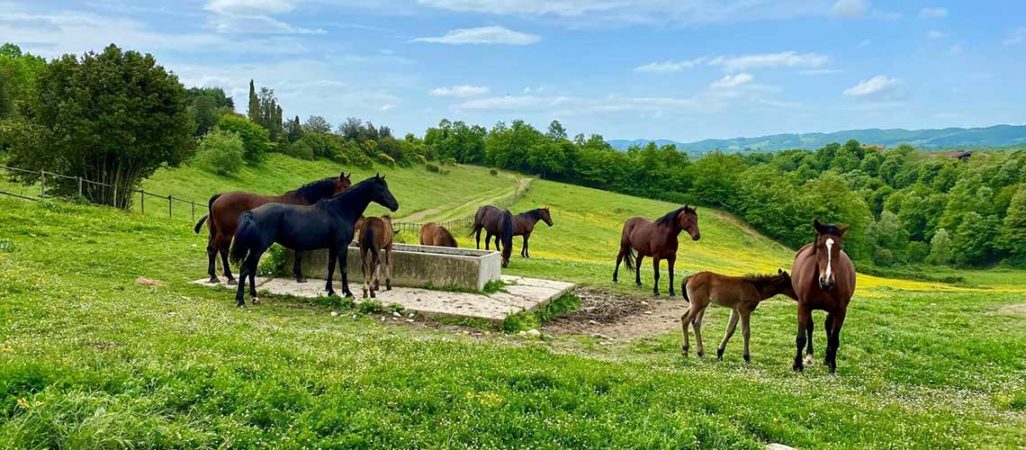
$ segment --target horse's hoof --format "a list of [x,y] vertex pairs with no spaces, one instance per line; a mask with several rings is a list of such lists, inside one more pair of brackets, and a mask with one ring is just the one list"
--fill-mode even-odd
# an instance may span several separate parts
[[724,360],[723,359],[724,350],[717,350],[717,359],[720,361]]
[[251,303],[255,305],[256,304],[260,304],[260,299],[257,297],[252,297],[251,299]]
[[751,363],[751,358],[750,354],[745,354],[744,353],[743,358],[746,363]]
[[689,349],[687,348],[682,348],[682,354],[684,357],[688,357],[689,355]]
[[812,365],[815,361],[815,360],[812,354],[808,354],[805,356],[804,363],[806,365]]
[[236,285],[237,283],[236,279],[232,278],[229,278],[226,283],[229,285]]
[[220,282],[220,280],[216,277],[211,277],[208,281],[209,284],[219,284]]
[[337,295],[336,291],[330,290],[325,292],[328,297],[336,297]]
[[796,360],[792,367],[792,370],[798,372],[803,372],[804,368],[804,367],[800,360]]
[[237,306],[237,308],[244,308],[246,307],[245,303],[238,303]]
[[307,281],[307,279],[305,278],[296,278],[295,282],[296,281],[298,283],[306,283]]
[[659,297],[660,296],[659,292],[655,291],[657,292],[653,292],[653,296],[655,297]]

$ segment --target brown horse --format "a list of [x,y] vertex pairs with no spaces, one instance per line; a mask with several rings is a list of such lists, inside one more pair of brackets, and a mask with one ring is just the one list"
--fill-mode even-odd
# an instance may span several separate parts
[[[209,283],[219,283],[215,269],[216,254],[220,253],[224,272],[229,284],[234,284],[235,280],[228,265],[228,250],[238,225],[240,214],[267,203],[282,203],[304,205],[311,205],[322,199],[329,198],[351,186],[350,177],[343,172],[337,178],[331,177],[309,183],[299,188],[277,196],[266,196],[253,193],[236,191],[215,194],[208,201],[208,214],[201,217],[193,229],[198,234],[204,222],[208,222],[210,234],[207,249],[209,263],[208,267]],[[300,271],[300,255],[297,251],[294,274],[298,282],[305,281]]]
[[490,205],[486,205],[479,208],[475,215],[475,220],[470,234],[476,236],[477,249],[480,249],[480,237],[482,229],[486,231],[486,250],[489,249],[489,242],[492,236],[496,236],[496,244],[497,250],[500,250],[499,241],[501,241],[502,267],[508,267],[512,246],[512,239],[514,231],[514,216],[507,210]]
[[553,224],[548,208],[539,208],[518,214],[514,218],[514,236],[523,236],[523,244],[521,254],[522,257],[529,258],[528,243],[530,236],[536,224],[539,220],[544,221],[550,228]]
[[392,270],[392,252],[394,231],[390,217],[386,215],[381,217],[370,217],[363,219],[358,228],[359,238],[359,246],[362,264],[362,271],[364,279],[363,290],[363,297],[367,299],[369,291],[370,298],[375,298],[380,285],[381,272],[384,271],[386,290],[391,290],[390,278]]
[[420,245],[439,246],[457,248],[458,244],[452,234],[445,228],[433,222],[422,225],[420,232]]
[[[627,271],[636,271],[636,285],[641,286],[640,269],[644,256],[651,256],[653,260],[654,276],[653,295],[658,296],[659,266],[661,259],[667,259],[669,271],[669,295],[674,297],[674,269],[678,244],[678,236],[682,230],[686,230],[695,242],[700,239],[697,210],[685,206],[669,212],[655,222],[643,217],[634,217],[627,220],[623,227],[620,247],[613,276],[613,283],[618,282],[618,271],[621,261],[625,260]],[[639,252],[634,262],[634,251]]]
[[856,271],[851,261],[843,249],[843,237],[848,229],[847,225],[822,224],[817,219],[814,223],[815,241],[804,246],[797,253],[792,269],[792,284],[798,300],[797,317],[798,328],[796,340],[797,351],[792,368],[797,371],[803,371],[802,350],[807,344],[807,358],[811,363],[813,351],[812,345],[813,319],[811,314],[813,310],[826,310],[825,330],[827,334],[827,348],[824,362],[833,374],[836,369],[836,355],[839,345],[839,335],[845,319],[847,308],[855,289],[856,279]]
[[781,293],[793,299],[797,298],[792,287],[791,278],[788,273],[778,269],[777,275],[752,275],[741,277],[734,277],[716,274],[711,272],[701,272],[691,276],[682,283],[682,294],[689,303],[689,309],[681,317],[684,337],[682,351],[688,357],[689,346],[688,323],[693,326],[697,343],[697,355],[703,358],[704,352],[700,329],[706,307],[711,303],[731,308],[731,315],[725,335],[717,350],[717,359],[722,360],[726,345],[733,335],[740,318],[744,340],[743,358],[747,362],[751,361],[749,349],[750,329],[750,317],[760,302]]

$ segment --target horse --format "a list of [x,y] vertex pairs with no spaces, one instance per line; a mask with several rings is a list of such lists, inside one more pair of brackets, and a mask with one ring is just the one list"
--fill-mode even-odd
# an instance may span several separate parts
[[347,263],[347,247],[353,241],[355,223],[372,201],[378,203],[394,212],[399,208],[399,203],[390,192],[384,176],[376,175],[354,185],[336,196],[320,201],[313,205],[297,205],[277,203],[269,203],[242,214],[230,251],[231,262],[241,263],[236,300],[239,307],[246,306],[243,297],[246,275],[250,280],[250,293],[254,303],[258,302],[254,282],[260,256],[274,243],[299,251],[327,248],[329,252],[326,292],[330,296],[336,295],[331,283],[337,260],[340,267],[343,293],[347,296],[353,296],[348,284]]
[[[620,247],[613,276],[613,283],[618,282],[618,269],[623,260],[628,271],[634,271],[636,275],[636,285],[641,287],[640,269],[644,256],[653,257],[654,278],[653,295],[658,296],[659,266],[661,259],[667,259],[669,274],[669,296],[674,296],[674,269],[678,244],[678,236],[682,230],[686,230],[695,242],[701,238],[698,223],[697,210],[686,205],[665,214],[655,222],[643,217],[632,217],[625,222],[622,230]],[[636,263],[634,259],[634,251],[637,251]]]
[[489,242],[492,236],[496,235],[496,244],[497,250],[500,250],[499,240],[501,241],[502,267],[508,267],[509,260],[512,248],[512,239],[514,231],[514,216],[507,210],[498,208],[490,205],[480,207],[477,211],[470,234],[476,236],[477,249],[480,249],[480,235],[483,228],[486,232],[486,237],[485,242],[487,251],[489,246]]
[[797,317],[798,327],[796,341],[797,350],[792,368],[796,371],[803,371],[802,350],[807,344],[807,358],[810,364],[813,358],[812,338],[813,326],[812,310],[823,310],[827,312],[825,323],[825,331],[827,335],[827,348],[824,362],[833,374],[836,370],[836,356],[839,345],[839,335],[845,319],[847,308],[855,289],[856,281],[854,265],[843,249],[843,238],[848,229],[848,225],[823,224],[816,220],[813,225],[815,232],[815,237],[813,242],[802,247],[797,253],[792,268],[792,284],[798,300]]
[[[375,293],[379,288],[382,269],[385,273],[385,280],[386,290],[391,290],[392,250],[394,231],[390,217],[386,215],[381,217],[372,217],[364,219],[359,228],[359,247],[362,265],[362,273],[364,278],[363,291],[363,298],[367,298],[369,293],[371,298],[375,298]],[[383,263],[380,253],[384,251]]]
[[[337,178],[331,177],[312,182],[278,196],[266,196],[253,193],[236,191],[215,194],[208,200],[208,214],[202,216],[194,227],[194,231],[198,234],[204,222],[208,223],[210,234],[207,247],[209,283],[218,283],[215,264],[217,253],[221,254],[224,273],[228,280],[228,284],[234,284],[235,280],[231,272],[228,262],[229,246],[239,224],[239,217],[242,213],[267,203],[283,203],[305,205],[310,205],[343,191],[351,186],[350,176],[343,172]],[[304,282],[300,267],[301,255],[298,251],[293,271],[297,281]]]
[[697,343],[697,355],[703,357],[704,353],[700,330],[706,307],[711,303],[721,306],[731,308],[730,320],[724,337],[717,350],[717,359],[722,360],[726,345],[733,335],[739,318],[741,322],[744,341],[743,359],[747,362],[751,361],[749,349],[750,329],[750,317],[760,302],[781,293],[796,300],[797,297],[793,289],[790,275],[779,268],[776,275],[749,275],[742,277],[732,277],[709,272],[701,272],[688,277],[681,285],[682,296],[689,302],[689,308],[681,317],[684,337],[682,351],[683,355],[688,357],[689,347],[688,323],[693,326]]
[[550,228],[553,224],[548,208],[539,208],[518,214],[514,218],[514,236],[523,236],[523,244],[521,254],[522,257],[529,258],[528,245],[529,238],[536,224],[539,220],[544,221]]
[[457,248],[458,244],[452,234],[445,228],[433,222],[422,225],[420,232],[420,245],[439,246]]

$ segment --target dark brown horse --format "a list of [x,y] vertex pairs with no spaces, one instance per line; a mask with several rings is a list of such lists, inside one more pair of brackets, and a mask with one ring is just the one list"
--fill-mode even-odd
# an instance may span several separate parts
[[[700,239],[697,211],[685,205],[668,213],[654,222],[644,217],[634,217],[627,220],[623,226],[620,247],[613,276],[613,282],[618,282],[618,271],[621,261],[625,260],[627,271],[636,271],[636,285],[641,286],[640,269],[644,256],[653,257],[654,278],[653,295],[658,296],[659,266],[661,259],[667,259],[669,271],[669,295],[674,297],[674,269],[678,244],[678,236],[680,232],[686,230],[695,242]],[[634,250],[639,254],[634,262]]]
[[544,221],[550,228],[553,224],[548,208],[539,208],[518,214],[514,218],[514,236],[523,236],[523,244],[521,254],[522,257],[529,258],[529,238],[536,224],[539,220]]
[[439,246],[457,248],[458,246],[457,242],[451,233],[443,227],[433,222],[429,222],[422,226],[420,232],[420,245]]
[[479,208],[475,215],[475,220],[471,230],[471,234],[476,236],[477,249],[480,249],[480,235],[482,229],[486,231],[486,250],[489,249],[489,241],[494,234],[497,241],[496,246],[499,251],[501,246],[497,243],[501,240],[502,267],[508,267],[509,260],[512,248],[512,240],[514,229],[514,219],[512,214],[507,210],[490,205],[486,205]]
[[797,318],[798,328],[796,340],[797,351],[792,368],[797,371],[803,371],[802,350],[807,344],[807,358],[811,363],[813,351],[812,344],[813,321],[812,310],[826,310],[825,331],[827,335],[827,346],[825,362],[832,374],[836,369],[836,355],[839,345],[839,334],[844,322],[848,305],[855,289],[856,279],[856,271],[851,261],[843,249],[843,237],[848,229],[847,225],[822,224],[817,219],[814,223],[815,235],[814,242],[806,245],[798,251],[792,269],[792,281],[794,290],[798,298]]
[[[277,196],[268,196],[247,192],[236,191],[216,194],[209,199],[209,211],[207,215],[202,216],[194,227],[194,231],[198,234],[205,220],[208,224],[210,233],[207,249],[209,262],[208,267],[209,283],[218,283],[215,264],[217,253],[221,255],[224,272],[229,284],[234,284],[235,280],[228,265],[228,252],[231,241],[236,231],[241,214],[267,203],[280,203],[304,205],[311,205],[322,199],[329,198],[351,186],[350,177],[343,172],[337,178],[331,177],[309,183],[299,188]],[[300,254],[297,253],[293,272],[298,282],[305,281],[300,271]]]
[[751,314],[762,301],[781,293],[796,300],[792,285],[791,278],[788,273],[778,269],[777,275],[750,275],[742,277],[727,276],[709,272],[701,272],[688,277],[682,284],[682,294],[689,303],[689,310],[681,317],[684,337],[682,351],[684,356],[688,356],[689,348],[688,323],[693,326],[697,343],[697,355],[703,358],[704,352],[701,334],[701,325],[705,310],[711,304],[731,308],[731,314],[725,335],[717,350],[717,359],[722,360],[726,345],[733,335],[740,318],[744,342],[743,357],[746,362],[750,362],[749,342]]
[[380,285],[381,273],[384,272],[386,290],[391,290],[392,254],[394,231],[390,217],[386,215],[381,217],[370,217],[362,220],[357,229],[364,281],[363,286],[363,298],[371,297],[375,298]]

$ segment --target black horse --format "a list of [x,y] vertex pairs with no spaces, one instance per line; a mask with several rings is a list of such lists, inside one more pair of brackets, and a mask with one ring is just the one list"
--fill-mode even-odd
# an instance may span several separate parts
[[242,214],[230,251],[232,263],[242,262],[236,299],[239,307],[246,306],[243,299],[246,276],[249,276],[251,298],[258,303],[254,282],[260,256],[274,243],[299,251],[327,248],[329,252],[328,271],[326,289],[329,296],[335,295],[332,284],[336,258],[340,266],[343,292],[345,296],[353,296],[348,286],[347,267],[347,248],[354,236],[354,224],[363,214],[371,201],[378,203],[395,212],[400,205],[390,192],[383,176],[377,175],[353,186],[338,195],[309,206],[274,203],[266,204]]
[[[512,248],[512,242],[515,226],[515,219],[510,211],[489,205],[479,207],[475,215],[475,220],[469,235],[476,235],[477,246],[480,250],[480,236],[482,228],[486,233],[486,250],[493,235],[496,237],[496,249],[501,250],[502,262],[502,267],[508,266]],[[499,241],[502,245],[500,249]]]

